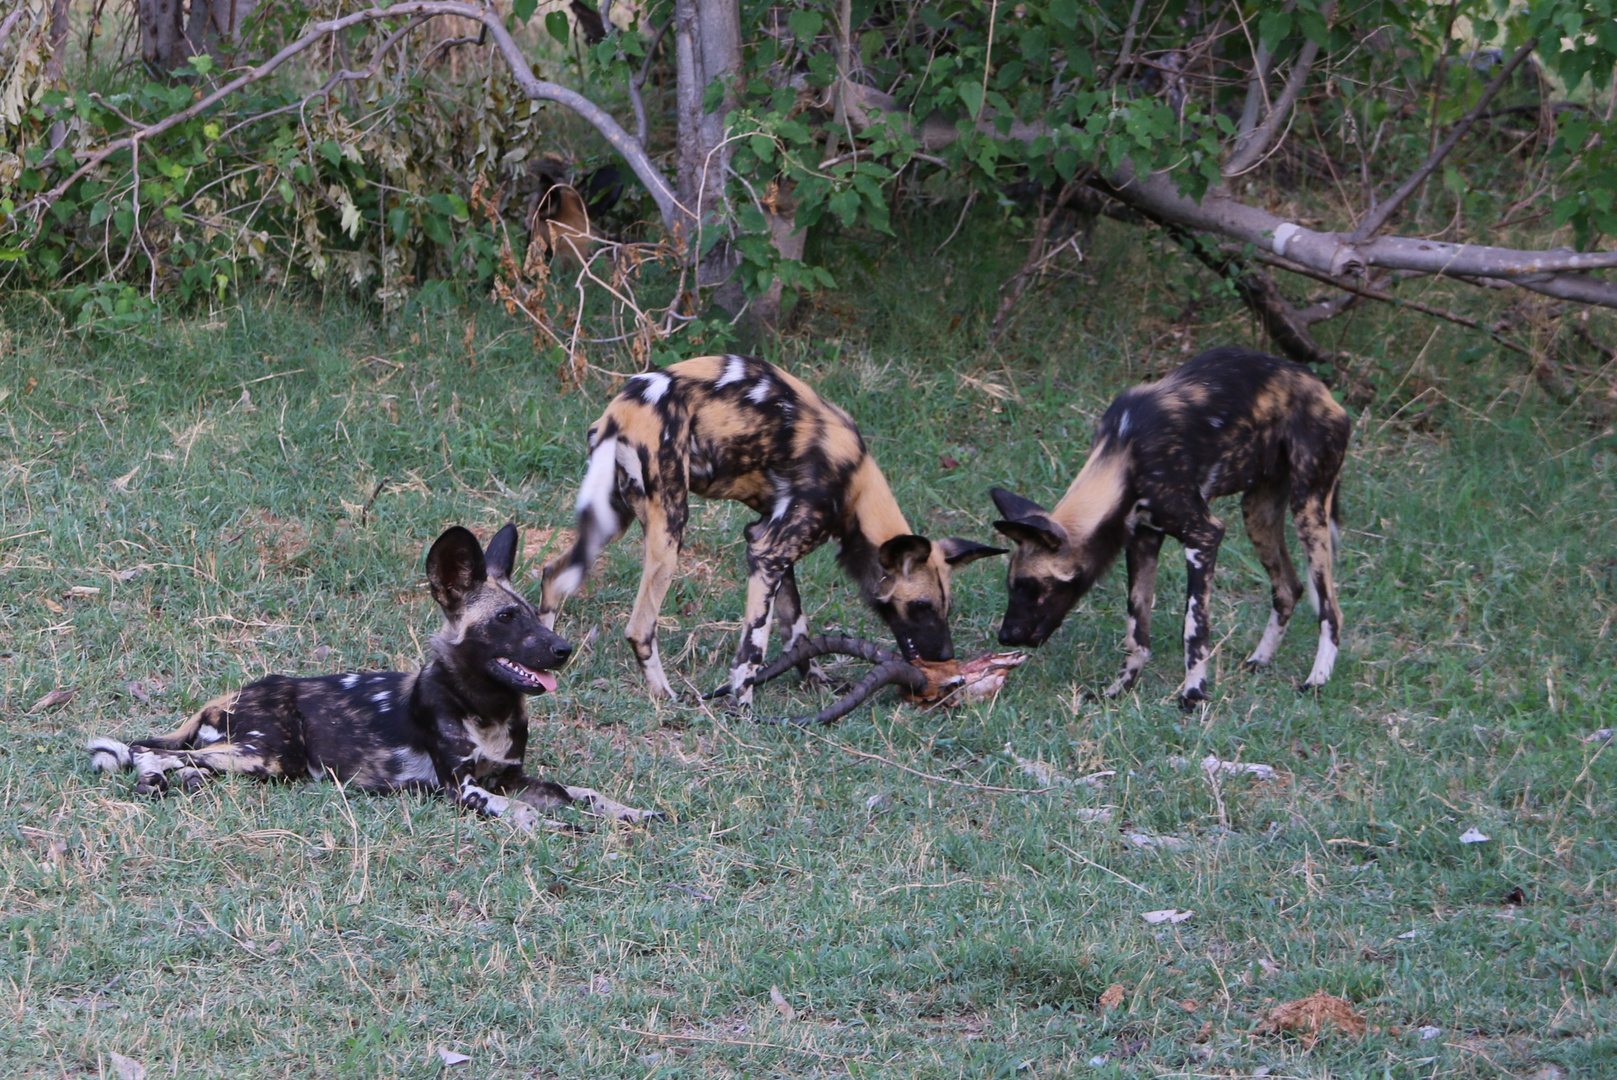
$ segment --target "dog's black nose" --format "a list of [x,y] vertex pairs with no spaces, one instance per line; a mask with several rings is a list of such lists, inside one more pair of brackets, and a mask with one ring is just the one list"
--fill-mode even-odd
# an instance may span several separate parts
[[564,641],[560,641],[552,646],[552,651],[559,660],[564,661],[570,656],[573,651],[573,647],[568,643]]

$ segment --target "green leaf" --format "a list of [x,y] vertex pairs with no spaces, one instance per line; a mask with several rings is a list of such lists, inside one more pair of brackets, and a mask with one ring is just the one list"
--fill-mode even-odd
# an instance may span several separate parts
[[1292,17],[1291,13],[1279,4],[1267,5],[1259,20],[1259,29],[1262,43],[1272,51],[1290,34]]
[[703,95],[703,105],[704,113],[710,114],[718,110],[722,105],[725,94],[725,85],[722,78],[715,78],[705,87]]
[[1052,0],[1049,6],[1049,13],[1058,23],[1070,31],[1076,28],[1079,15],[1079,9],[1076,0]]
[[525,24],[533,15],[537,7],[537,0],[515,0],[512,7],[512,14],[518,21]]
[[570,44],[571,32],[571,24],[565,12],[558,10],[554,10],[547,13],[545,17],[545,25],[547,30],[554,39],[565,45]]
[[955,90],[973,119],[977,118],[981,111],[983,104],[983,90],[980,82],[965,80],[955,85]]
[[829,208],[840,218],[845,226],[851,226],[856,218],[861,201],[858,193],[850,188],[832,194],[828,201]]
[[820,32],[824,24],[823,16],[819,12],[808,10],[795,10],[788,16],[788,24],[793,34],[800,43],[812,41]]
[[754,134],[749,139],[749,146],[761,162],[768,162],[772,160],[775,148],[773,140],[764,134]]
[[212,57],[205,53],[190,56],[188,63],[198,75],[206,76],[216,70],[216,64]]

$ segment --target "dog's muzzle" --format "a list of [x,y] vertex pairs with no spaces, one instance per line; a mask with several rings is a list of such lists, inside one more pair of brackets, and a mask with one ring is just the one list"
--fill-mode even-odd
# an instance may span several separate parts
[[542,671],[536,671],[506,657],[499,657],[494,661],[505,673],[522,686],[547,693],[554,692],[557,686],[557,679],[553,673]]

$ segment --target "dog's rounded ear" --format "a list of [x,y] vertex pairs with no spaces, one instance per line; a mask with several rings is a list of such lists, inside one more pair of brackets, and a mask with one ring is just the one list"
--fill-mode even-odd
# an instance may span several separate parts
[[904,534],[891,538],[880,546],[878,553],[879,562],[885,572],[898,577],[907,577],[918,565],[930,558],[932,543],[925,537],[913,534]]
[[965,565],[980,559],[1007,553],[1007,549],[998,548],[961,538],[949,538],[937,542],[937,546],[942,550],[946,562],[950,565],[956,567]]
[[1057,523],[1043,514],[1023,519],[995,521],[993,528],[1020,544],[1030,544],[1052,551],[1059,550],[1067,539],[1066,531]]
[[487,579],[487,569],[483,551],[475,536],[464,527],[454,526],[445,531],[433,544],[427,555],[426,570],[433,598],[448,615],[459,611],[469,593]]
[[507,523],[491,540],[483,553],[488,576],[498,579],[509,579],[514,568],[519,538],[518,530],[513,523]]
[[1000,488],[992,488],[988,494],[1004,519],[1015,520],[1036,516],[1045,516],[1046,510],[1034,501]]

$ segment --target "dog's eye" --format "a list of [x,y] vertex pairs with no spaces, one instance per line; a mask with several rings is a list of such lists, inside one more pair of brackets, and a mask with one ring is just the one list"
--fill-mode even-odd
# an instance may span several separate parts
[[508,623],[514,619],[516,613],[511,609],[506,609],[497,613],[496,618],[499,622]]

